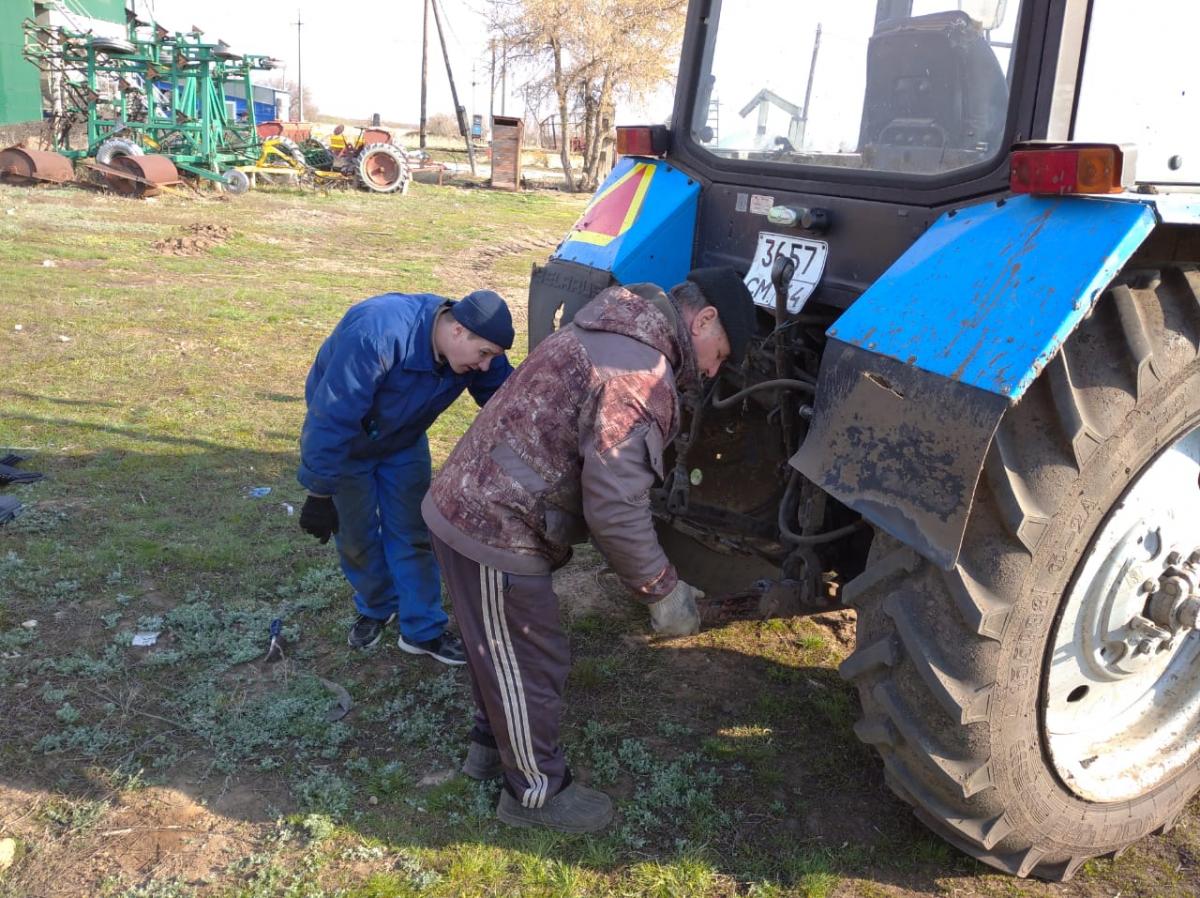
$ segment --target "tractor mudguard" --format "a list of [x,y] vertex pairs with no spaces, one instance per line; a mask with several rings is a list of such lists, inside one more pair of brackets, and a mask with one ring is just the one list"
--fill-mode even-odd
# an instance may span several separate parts
[[699,182],[662,160],[626,156],[619,161],[545,267],[535,266],[530,288],[529,323],[531,349],[554,330],[556,313],[562,308],[561,324],[569,323],[578,309],[611,283],[627,284],[650,281],[666,289],[683,281],[690,269],[700,190]]
[[790,463],[823,489],[942,568],[950,570],[957,561],[979,474],[996,428],[1008,407],[1017,402],[1157,223],[1153,203],[1102,198],[1039,198],[1021,196],[945,214],[827,330],[829,342],[821,364],[812,428]]

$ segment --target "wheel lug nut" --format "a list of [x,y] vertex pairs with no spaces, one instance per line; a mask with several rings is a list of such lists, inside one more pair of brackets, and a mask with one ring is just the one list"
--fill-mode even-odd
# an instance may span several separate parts
[[1141,585],[1141,591],[1145,593],[1152,594],[1158,591],[1159,585],[1158,581],[1154,579],[1148,579]]
[[1179,564],[1182,559],[1182,555],[1177,551],[1171,551],[1166,558],[1166,564],[1169,566],[1173,566]]
[[1148,654],[1154,649],[1154,644],[1152,640],[1148,638],[1146,638],[1139,641],[1135,650],[1135,654]]

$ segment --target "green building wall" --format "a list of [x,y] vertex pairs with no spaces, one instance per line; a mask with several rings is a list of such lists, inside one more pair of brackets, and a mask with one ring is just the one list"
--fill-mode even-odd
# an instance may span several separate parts
[[42,115],[42,103],[39,71],[22,56],[23,39],[22,22],[33,15],[32,0],[0,0],[0,124],[12,124],[40,120]]
[[[126,23],[125,12],[126,0],[69,0],[68,8],[81,11],[85,15],[92,18],[110,22],[114,22],[122,25]],[[0,0],[1,4],[7,0]]]
[[[34,15],[33,0],[0,0],[0,125],[39,121],[42,116],[42,101],[39,70],[22,57],[23,38],[22,22]],[[75,14],[124,25],[125,21],[125,0],[70,0],[67,7]]]

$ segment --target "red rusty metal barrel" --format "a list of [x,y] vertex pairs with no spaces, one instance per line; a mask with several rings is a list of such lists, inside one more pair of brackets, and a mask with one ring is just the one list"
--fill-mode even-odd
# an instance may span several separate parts
[[[142,156],[119,156],[112,160],[106,179],[110,187],[120,193],[133,196],[155,195],[158,187],[180,183],[178,171],[170,158],[159,155],[144,155]],[[118,172],[126,174],[124,178]]]
[[64,183],[74,179],[73,165],[68,158],[54,152],[35,150],[15,146],[0,151],[0,178],[22,182],[35,181],[46,181],[56,183]]

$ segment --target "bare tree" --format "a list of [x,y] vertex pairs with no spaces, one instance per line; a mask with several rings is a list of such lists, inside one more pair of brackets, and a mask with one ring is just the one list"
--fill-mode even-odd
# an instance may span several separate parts
[[[512,52],[510,60],[525,67],[531,82],[545,84],[556,99],[561,135],[560,151],[568,190],[593,190],[602,175],[601,159],[611,160],[613,126],[617,99],[635,99],[645,96],[672,78],[677,47],[681,37],[686,0],[493,0],[492,28]],[[577,180],[571,164],[572,113],[578,113],[582,120],[583,165]]]

